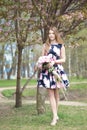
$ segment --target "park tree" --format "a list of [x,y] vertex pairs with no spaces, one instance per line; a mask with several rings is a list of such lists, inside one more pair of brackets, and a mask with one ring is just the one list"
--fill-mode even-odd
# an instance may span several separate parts
[[[42,39],[44,44],[46,41],[47,36],[49,27],[52,26],[56,26],[58,29],[60,33],[64,40],[66,39],[68,41],[70,38],[72,34],[76,34],[79,30],[79,29],[84,28],[84,24],[86,23],[87,17],[87,1],[85,0],[47,0],[49,1],[43,0],[35,0],[37,1],[31,0],[34,8],[34,10],[36,17],[39,17],[37,26],[39,27],[41,31],[41,33]],[[44,113],[45,109],[45,97],[43,93],[45,91],[38,87],[37,92],[37,107],[38,113]],[[71,73],[71,66],[69,66],[70,71]],[[69,58],[71,58],[71,56],[69,55],[70,56]],[[74,44],[75,46],[75,41]],[[68,59],[70,60],[72,59]]]
[[[17,47],[16,52],[17,60],[16,58],[17,64],[17,76],[16,93],[16,98],[15,107],[19,107],[22,106],[22,92],[23,92],[21,88],[21,73],[22,57],[23,51],[24,47],[25,47],[32,44],[33,43],[34,45],[34,40],[37,44],[40,40],[38,36],[39,36],[39,34],[35,32],[38,30],[33,30],[33,28],[35,25],[33,18],[32,7],[31,2],[30,2],[27,0],[10,0],[4,1],[6,0],[2,0],[0,1],[1,9],[0,15],[1,19],[0,30],[1,35],[0,42],[6,43],[7,41],[16,42]],[[35,39],[36,39],[38,40],[35,41]],[[13,60],[14,62],[16,61],[14,60]],[[30,39],[29,37],[30,34]]]
[[[32,44],[33,42],[33,44],[39,42],[40,40],[39,35],[40,34],[36,33],[37,29],[37,27],[35,31],[35,29],[34,20],[32,19],[34,19],[32,10],[32,6],[30,1],[26,0],[25,1],[21,0],[20,1],[14,0],[14,4],[16,7],[16,8],[14,7],[14,12],[15,18],[14,22],[15,26],[15,32],[17,44],[18,56],[17,75],[17,79],[16,94],[16,102],[15,106],[18,107],[22,106],[22,95],[23,89],[21,89],[21,69],[22,57],[22,53],[25,46],[28,46]],[[33,33],[32,31],[33,29]],[[32,35],[34,36],[31,36]]]
[[[7,51],[6,50],[6,47],[7,49],[9,45],[10,46],[10,50],[12,58],[12,63],[11,67],[7,73],[7,79],[10,79],[11,74],[13,69],[15,68],[16,60],[17,56],[15,51],[15,56],[13,53],[13,49],[12,44],[16,41],[15,34],[15,32],[14,20],[13,15],[14,17],[13,13],[13,5],[14,5],[13,1],[9,1],[1,0],[0,3],[0,42],[1,46],[4,46],[4,50],[3,52]],[[9,68],[9,64],[6,64],[6,68]],[[3,66],[4,68],[4,65]]]

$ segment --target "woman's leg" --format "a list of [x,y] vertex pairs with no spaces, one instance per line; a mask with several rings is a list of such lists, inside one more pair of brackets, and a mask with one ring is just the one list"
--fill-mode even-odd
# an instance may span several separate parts
[[58,113],[58,109],[59,97],[59,89],[57,87],[54,91],[55,98],[56,102],[56,107]]
[[48,89],[49,98],[51,106],[51,107],[53,114],[53,119],[51,123],[51,125],[55,125],[57,122],[57,106],[55,96],[55,89]]

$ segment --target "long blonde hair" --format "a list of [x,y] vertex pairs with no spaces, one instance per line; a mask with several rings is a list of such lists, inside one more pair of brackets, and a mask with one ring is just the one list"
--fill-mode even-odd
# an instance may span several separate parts
[[[52,30],[54,32],[56,41],[58,44],[63,44],[64,43],[56,27],[50,27],[49,30]],[[48,35],[45,45],[45,52],[46,54],[49,50],[51,41],[50,40],[49,36]]]

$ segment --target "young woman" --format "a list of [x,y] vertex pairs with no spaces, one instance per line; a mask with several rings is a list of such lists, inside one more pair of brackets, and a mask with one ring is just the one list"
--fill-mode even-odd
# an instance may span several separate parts
[[68,87],[69,83],[69,82],[63,68],[62,63],[64,63],[66,59],[65,52],[65,48],[63,42],[63,41],[60,36],[58,32],[56,27],[52,27],[49,29],[49,33],[46,43],[45,43],[42,51],[42,55],[46,55],[49,56],[49,54],[51,58],[56,59],[54,60],[50,63],[50,67],[52,67],[53,66],[57,73],[61,76],[62,80],[62,82],[61,83],[57,81],[56,80],[54,75],[47,70],[43,70],[43,68],[40,73],[38,81],[38,85],[39,87],[43,87],[47,88],[50,102],[53,115],[53,119],[52,120],[51,125],[56,125],[56,124],[59,119],[58,115],[57,114],[58,110],[59,94],[59,88],[64,87]]

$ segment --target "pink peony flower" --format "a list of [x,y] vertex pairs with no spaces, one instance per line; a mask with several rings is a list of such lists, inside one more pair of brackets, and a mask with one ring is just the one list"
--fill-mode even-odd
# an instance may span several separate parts
[[[36,64],[37,66],[37,68],[45,70],[44,69],[47,71],[45,73],[47,74],[49,72],[53,73],[54,77],[55,77],[56,81],[58,81],[62,82],[62,80],[60,76],[56,71],[56,69],[55,71],[53,64],[50,68],[50,63],[53,63],[51,62],[56,60],[50,56],[43,56],[39,57],[39,58]],[[43,78],[41,76],[40,74],[40,78]]]

